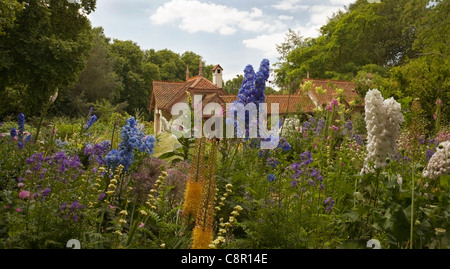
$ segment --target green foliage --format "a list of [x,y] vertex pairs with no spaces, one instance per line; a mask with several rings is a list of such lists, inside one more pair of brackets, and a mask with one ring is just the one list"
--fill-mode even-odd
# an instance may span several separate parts
[[2,14],[2,16],[0,19],[0,35],[1,35],[5,34],[4,29],[6,28],[10,28],[14,26],[14,22],[16,19],[16,13],[20,12],[24,6],[24,5],[20,3],[15,0],[5,0],[0,3],[0,14]]
[[7,34],[0,36],[0,56],[2,60],[0,66],[0,93],[2,102],[0,106],[10,103],[11,99],[5,97],[15,97],[10,95],[6,96],[4,91],[8,87],[12,90],[20,91],[19,98],[24,106],[23,112],[27,114],[39,114],[50,96],[54,93],[56,89],[66,87],[76,80],[78,75],[84,69],[91,46],[90,23],[86,15],[90,13],[95,7],[95,1],[84,1],[80,4],[74,5],[64,1],[43,1],[31,0],[29,1],[20,1],[20,3],[26,3],[26,7],[17,14],[14,27],[7,29]]
[[[431,5],[428,0],[402,1],[389,0],[373,3],[363,0],[359,0],[352,4],[344,11],[336,13],[321,29],[321,34],[318,38],[301,39],[300,33],[288,33],[285,42],[278,46],[281,57],[276,70],[276,83],[284,92],[294,92],[309,72],[309,77],[348,80],[356,82],[360,96],[364,96],[368,89],[377,88],[386,96],[393,97],[399,100],[403,99],[402,107],[407,108],[409,97],[420,98],[421,105],[427,111],[432,111],[436,100],[441,99],[445,105],[449,102],[449,83],[448,42],[446,38],[449,34],[449,3],[445,1],[437,1]],[[426,116],[431,122],[432,112]],[[448,115],[448,107],[443,114]]]

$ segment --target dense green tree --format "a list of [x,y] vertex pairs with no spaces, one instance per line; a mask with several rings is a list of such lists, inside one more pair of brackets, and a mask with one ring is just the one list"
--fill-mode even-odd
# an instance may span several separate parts
[[[415,98],[419,98],[422,107],[425,111],[434,112],[436,99],[441,99],[443,104],[442,108],[443,118],[447,120],[450,118],[450,109],[449,111],[450,98],[450,5],[449,1],[434,1],[432,5],[430,4],[417,22],[415,31],[416,33],[416,38],[413,44],[415,55],[407,61],[404,65],[396,67],[392,70],[392,74],[393,80],[397,82],[404,93]],[[429,120],[432,121],[432,113],[428,113]]]
[[225,81],[223,88],[224,91],[229,94],[236,94],[238,93],[242,83],[243,79],[243,75],[237,75],[237,77],[230,80]]
[[[293,32],[288,33],[285,42],[279,45],[280,62],[276,64],[275,72],[277,77],[275,82],[285,93],[297,89],[302,79],[309,73],[310,77],[349,80],[356,81],[359,95],[364,96],[369,88],[379,88],[386,98],[392,96],[399,100],[405,109],[409,109],[410,101],[418,97],[431,122],[436,100],[441,99],[445,105],[449,103],[449,72],[450,74],[449,53],[450,20],[449,1],[409,0],[383,0],[378,3],[371,3],[365,0],[358,0],[343,11],[338,11],[321,29],[320,37],[301,40],[300,35]],[[449,109],[444,105],[444,118],[448,118]],[[298,45],[292,47],[296,40]]]
[[[86,64],[91,47],[90,21],[87,16],[95,7],[96,0],[84,0],[79,3],[71,3],[67,1],[53,0],[28,0],[26,1],[17,1],[25,6],[17,15],[14,27],[6,29],[5,34],[0,36],[0,108],[18,100],[11,100],[10,97],[18,98],[21,105],[22,113],[36,115],[40,113],[52,94],[59,88],[67,87],[76,80]],[[20,111],[6,111],[2,109],[0,114],[15,113]]]
[[144,59],[144,53],[136,43],[130,40],[123,41],[115,39],[111,45],[111,51],[114,56],[114,70],[123,83],[123,89],[115,102],[128,102],[127,113],[134,115],[138,111],[146,111],[148,105],[150,94],[150,87],[152,78],[144,75],[144,69],[143,65]]
[[[414,38],[415,21],[423,12],[426,8],[427,0],[386,0],[379,3],[370,3],[365,0],[359,0],[352,4],[344,11],[339,11],[320,29],[321,34],[318,38],[307,39],[285,56],[286,61],[281,63],[276,71],[278,77],[276,84],[282,88],[299,77],[305,77],[308,71],[311,77],[342,79],[352,79],[362,67],[371,64],[387,67],[400,65],[413,54],[412,45]],[[413,8],[404,9],[408,6]]]
[[105,36],[102,28],[92,28],[93,40],[93,46],[90,53],[89,59],[85,68],[81,73],[77,81],[72,86],[61,89],[59,93],[59,97],[55,103],[52,110],[53,114],[80,115],[85,115],[93,102],[105,100],[113,104],[118,98],[123,86],[118,76],[114,71],[114,62],[110,51],[109,44],[110,39]]
[[[187,51],[180,55],[168,49],[164,49],[156,51],[153,48],[145,52],[145,62],[152,63],[159,67],[160,75],[161,80],[166,81],[185,81],[186,77],[186,69],[189,68],[189,78],[199,74],[199,64],[202,57],[194,52]],[[203,76],[212,81],[212,71],[213,65],[205,65],[205,61],[202,61],[202,72]]]
[[6,28],[10,28],[14,26],[14,22],[16,19],[16,13],[20,12],[22,9],[24,5],[20,3],[15,0],[4,0],[0,1],[0,35],[5,34],[4,29]]

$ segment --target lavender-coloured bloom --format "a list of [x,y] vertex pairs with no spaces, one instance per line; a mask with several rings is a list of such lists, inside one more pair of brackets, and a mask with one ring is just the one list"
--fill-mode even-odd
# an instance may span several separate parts
[[316,130],[315,129],[315,134],[316,136],[321,134],[323,130],[324,129],[326,124],[324,119],[320,119],[317,123]]
[[300,158],[303,162],[306,165],[310,163],[312,163],[313,159],[312,158],[311,152],[310,151],[306,151],[300,154]]
[[428,162],[434,154],[435,152],[433,150],[429,149],[426,151],[426,162]]
[[42,190],[42,197],[44,198],[48,196],[51,190],[48,186],[43,192]]
[[349,120],[345,123],[344,127],[348,132],[349,133],[351,132],[353,128],[353,124],[351,120]]
[[311,122],[307,121],[304,121],[302,127],[303,127],[302,130],[304,132],[308,131],[312,125]]
[[105,193],[101,193],[98,198],[98,200],[101,200],[99,201],[103,200],[104,196],[105,198]]
[[332,208],[334,207],[335,203],[334,199],[331,197],[329,197],[325,199],[324,203],[326,206],[326,212],[331,212]]
[[276,168],[277,167],[279,163],[275,157],[270,157],[266,159],[266,161],[267,165],[273,168]]
[[352,136],[355,141],[359,146],[363,146],[364,145],[364,141],[363,140],[359,134],[356,134]]

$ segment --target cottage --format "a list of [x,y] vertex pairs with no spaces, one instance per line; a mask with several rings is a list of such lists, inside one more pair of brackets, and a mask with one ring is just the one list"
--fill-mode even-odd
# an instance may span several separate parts
[[[223,68],[219,65],[214,66],[212,82],[203,77],[203,70],[201,61],[200,60],[199,70],[199,74],[190,78],[188,67],[186,73],[186,80],[181,82],[153,81],[153,89],[150,100],[149,111],[153,111],[154,115],[154,133],[158,134],[166,129],[167,121],[171,120],[171,110],[173,105],[180,102],[187,102],[187,91],[192,95],[203,95],[202,103],[203,107],[207,104],[212,102],[220,104],[224,107],[226,103],[231,103],[237,100],[237,95],[229,95],[222,89],[223,85]],[[312,79],[308,77],[303,80],[296,93],[287,95],[265,95],[265,101],[268,115],[272,114],[271,107],[271,103],[279,103],[279,115],[302,112],[307,113],[312,113],[317,109],[323,109],[334,98],[340,98],[341,103],[349,107],[351,102],[360,99],[355,89],[355,83],[349,81],[345,81],[324,79]],[[362,103],[354,107],[358,110],[363,109]]]
[[154,111],[154,133],[156,134],[160,133],[165,120],[171,120],[171,109],[174,104],[181,102],[187,103],[187,96],[186,92],[189,92],[192,96],[201,94],[203,97],[203,106],[210,102],[215,102],[221,104],[225,103],[219,96],[227,95],[222,88],[222,73],[223,69],[220,65],[216,65],[213,69],[213,82],[210,81],[203,76],[203,68],[200,60],[199,70],[199,74],[190,78],[188,67],[186,73],[186,81],[181,82],[153,81],[153,88],[150,100],[149,111]]

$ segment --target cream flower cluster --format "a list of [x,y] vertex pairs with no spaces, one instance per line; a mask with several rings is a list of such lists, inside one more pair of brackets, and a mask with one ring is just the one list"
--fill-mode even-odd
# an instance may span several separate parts
[[441,175],[445,175],[450,173],[450,141],[444,141],[439,144],[436,151],[431,158],[428,163],[422,174],[423,177],[434,179]]
[[[367,149],[368,153],[365,159],[363,168],[361,173],[373,172],[373,168],[382,168],[386,166],[386,158],[395,154],[396,146],[396,141],[400,133],[401,128],[400,126],[404,120],[403,114],[401,112],[401,105],[392,98],[384,100],[379,90],[373,89],[368,91],[365,97],[365,118],[367,133]],[[370,167],[369,162],[374,161],[374,167]]]

